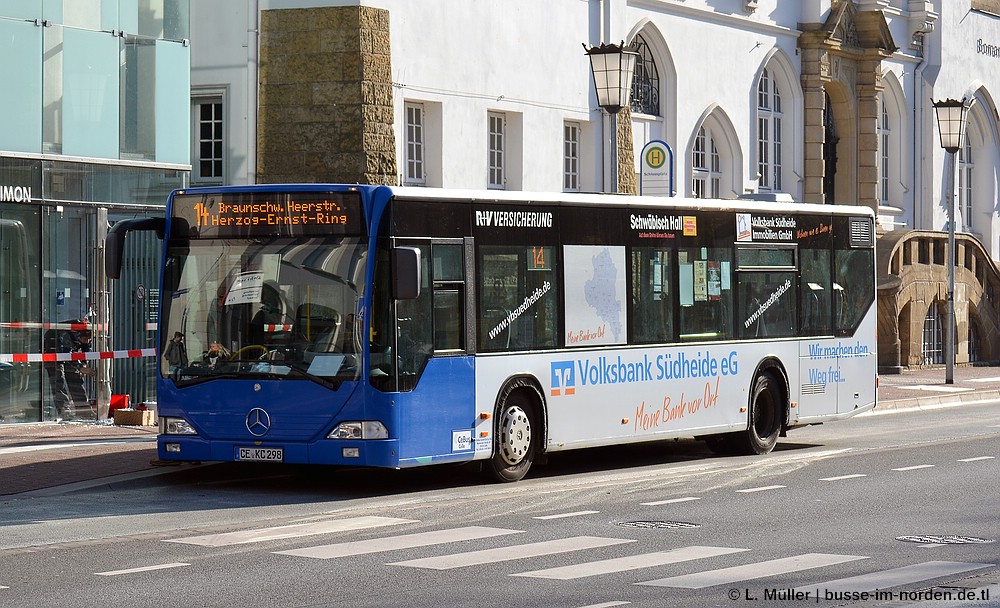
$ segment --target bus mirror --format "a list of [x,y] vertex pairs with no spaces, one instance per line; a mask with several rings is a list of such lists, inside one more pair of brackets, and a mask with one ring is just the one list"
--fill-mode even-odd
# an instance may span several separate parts
[[137,218],[117,222],[109,231],[105,241],[105,271],[108,278],[113,279],[120,279],[122,261],[126,234],[130,231],[141,230],[155,230],[159,238],[163,239],[165,231],[165,218]]
[[392,251],[392,298],[400,300],[419,298],[421,281],[420,272],[420,250],[413,247],[395,247]]

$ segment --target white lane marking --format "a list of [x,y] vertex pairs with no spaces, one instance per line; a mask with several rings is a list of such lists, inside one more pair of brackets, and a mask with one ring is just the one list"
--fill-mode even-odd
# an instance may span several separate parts
[[935,467],[935,465],[929,464],[925,464],[923,465],[918,465],[906,467],[897,468],[891,469],[894,471],[904,472],[909,471]]
[[768,486],[736,490],[736,492],[741,493],[751,493],[771,490],[785,488],[787,487],[783,485],[772,485]]
[[835,477],[821,478],[820,481],[836,481],[850,479],[866,477],[866,474],[849,474],[847,475],[837,476]]
[[428,546],[468,540],[473,540],[505,535],[523,533],[523,531],[485,527],[472,526],[466,527],[387,537],[368,540],[323,545],[299,549],[275,552],[277,554],[323,559],[328,559],[349,556]]
[[7,447],[0,448],[0,455],[10,454],[25,453],[57,449],[88,447],[100,447],[110,445],[116,445],[136,443],[152,443],[156,441],[156,436],[151,437],[126,438],[102,441],[80,442],[59,442],[47,444]]
[[569,580],[658,566],[746,551],[749,549],[703,546],[691,546],[667,551],[643,554],[538,570],[514,574],[510,576],[540,578],[558,580]]
[[554,540],[446,555],[389,563],[391,565],[443,570],[469,566],[487,564],[539,556],[556,554],[636,542],[634,539],[622,539],[580,536]]
[[599,604],[593,604],[585,606],[579,608],[613,608],[618,606],[622,606],[631,604],[631,602],[625,601],[612,601]]
[[273,540],[373,528],[406,523],[417,523],[417,520],[402,519],[374,516],[363,516],[354,518],[298,524],[217,534],[197,536],[165,540],[169,542],[214,547],[243,544]]
[[640,503],[641,505],[646,506],[656,506],[670,504],[674,504],[692,501],[700,500],[700,497],[682,497],[684,498],[679,498],[650,502]]
[[639,585],[694,589],[699,589],[723,584],[756,579],[859,560],[869,558],[862,556],[810,553],[797,556],[690,574],[637,583]]
[[976,457],[963,459],[959,459],[958,462],[972,462],[988,460],[995,459],[995,456],[982,456],[980,457]]
[[95,573],[95,575],[102,576],[113,576],[136,573],[168,569],[189,566],[192,564],[186,563],[169,563],[158,565],[113,571],[99,572]]
[[585,510],[587,511],[582,511],[549,515],[543,516],[538,516],[532,518],[542,520],[547,520],[565,518],[599,513],[599,511],[591,510]]
[[975,382],[995,382],[1000,381],[1000,376],[996,377],[980,378],[973,378],[967,379],[964,381]]
[[[811,590],[848,591],[873,591],[877,589],[886,589],[942,577],[955,575],[973,570],[993,567],[995,564],[940,561],[932,561],[923,563],[846,578],[829,581],[812,586]],[[802,587],[803,592],[808,588]]]
[[0,589],[8,589],[11,587],[5,586],[0,585]]

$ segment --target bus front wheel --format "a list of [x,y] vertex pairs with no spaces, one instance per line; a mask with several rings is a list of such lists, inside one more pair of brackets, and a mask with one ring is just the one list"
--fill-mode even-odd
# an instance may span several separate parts
[[499,410],[494,431],[494,452],[489,462],[488,471],[493,479],[502,482],[518,481],[526,475],[533,462],[537,443],[537,429],[533,423],[535,408],[530,398],[523,391],[514,391],[505,396]]

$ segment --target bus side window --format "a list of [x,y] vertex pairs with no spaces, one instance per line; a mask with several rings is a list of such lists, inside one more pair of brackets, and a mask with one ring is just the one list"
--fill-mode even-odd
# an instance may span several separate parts
[[629,319],[632,325],[632,343],[661,343],[675,341],[673,284],[673,254],[670,249],[638,248],[632,249],[632,289]]
[[678,254],[680,318],[679,329],[681,341],[721,340],[730,338],[733,334],[732,317],[732,303],[733,295],[731,277],[732,262],[729,248],[696,247],[679,249]]
[[559,320],[555,274],[555,252],[552,246],[483,246],[479,248],[477,277],[478,299],[478,350],[489,352],[552,348],[558,344]]
[[460,244],[432,244],[434,283],[433,303],[434,317],[434,350],[464,350],[465,323],[464,296],[465,291],[464,276],[464,246]]

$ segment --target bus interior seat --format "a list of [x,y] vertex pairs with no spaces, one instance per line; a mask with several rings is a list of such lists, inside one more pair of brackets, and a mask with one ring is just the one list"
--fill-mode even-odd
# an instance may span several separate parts
[[342,319],[340,313],[333,309],[325,306],[315,304],[299,305],[296,312],[295,327],[307,345],[305,350],[316,353],[336,352],[342,327]]

